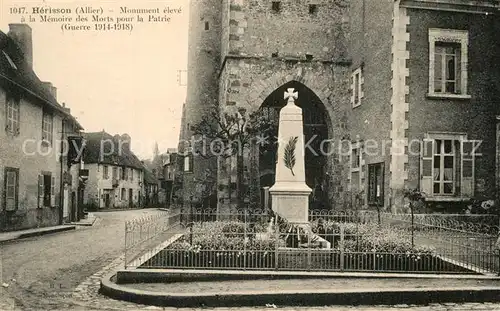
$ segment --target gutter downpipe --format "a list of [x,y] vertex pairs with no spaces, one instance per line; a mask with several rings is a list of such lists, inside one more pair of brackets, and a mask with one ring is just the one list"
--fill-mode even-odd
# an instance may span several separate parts
[[65,136],[65,124],[66,119],[65,116],[62,120],[61,142],[61,147],[59,159],[60,161],[60,195],[59,202],[60,200],[59,219],[59,225],[63,225],[63,220],[64,212],[63,214],[64,204],[64,191],[63,170],[63,151],[62,149]]

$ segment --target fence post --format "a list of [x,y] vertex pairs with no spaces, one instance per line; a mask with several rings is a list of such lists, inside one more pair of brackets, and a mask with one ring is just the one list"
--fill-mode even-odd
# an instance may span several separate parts
[[343,266],[345,265],[344,260],[345,253],[344,244],[344,234],[345,234],[343,225],[341,225],[340,228],[340,239],[339,243],[340,253],[340,270],[344,270],[345,267]]
[[192,245],[193,235],[193,198],[191,195],[190,200],[190,220],[189,224],[190,228],[190,236],[189,241],[190,239],[190,245]]
[[125,222],[125,234],[124,257],[124,268],[127,269],[127,244],[128,228],[128,222]]
[[279,250],[278,252],[279,244],[279,236],[280,238],[279,230],[278,217],[280,217],[276,214],[275,213],[274,220],[275,224],[274,228],[275,232],[275,269],[278,270]]
[[307,234],[308,240],[307,244],[308,254],[308,260],[307,267],[308,271],[311,270],[312,260],[312,255],[311,238],[312,231],[309,224],[307,227],[306,227],[308,231]]
[[243,269],[246,270],[247,266],[247,249],[246,251],[247,245],[247,211],[248,210],[244,209],[244,235],[243,244],[244,248],[243,253],[244,256],[243,261]]

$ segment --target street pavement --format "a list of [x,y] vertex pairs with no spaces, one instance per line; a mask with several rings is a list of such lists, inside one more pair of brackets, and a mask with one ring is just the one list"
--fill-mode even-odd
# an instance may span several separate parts
[[[156,209],[94,213],[99,219],[92,227],[80,227],[76,230],[14,241],[0,246],[0,283],[5,283],[6,287],[0,287],[0,311],[63,310],[77,311],[94,310],[180,310],[173,308],[164,308],[149,306],[114,300],[98,294],[100,278],[123,265],[124,231],[124,221],[138,217],[158,213]],[[484,303],[469,303],[467,304],[434,304],[426,306],[399,305],[395,306],[346,306],[300,307],[283,308],[279,306],[269,305],[258,308],[218,308],[210,310],[227,310],[250,311],[267,309],[316,311],[379,310],[441,311],[456,310],[500,310],[500,304]]]

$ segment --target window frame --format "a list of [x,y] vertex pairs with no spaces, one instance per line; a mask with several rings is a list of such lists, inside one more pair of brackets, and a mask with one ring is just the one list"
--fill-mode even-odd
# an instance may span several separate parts
[[[351,149],[350,164],[351,172],[359,172],[361,168],[361,145],[358,143],[354,143],[353,145],[352,143]],[[354,161],[355,150],[357,150],[357,166],[355,166],[353,165]]]
[[[10,134],[14,135],[18,135],[20,132],[20,98],[17,96],[11,94],[7,94],[6,99],[6,125],[5,130]],[[12,115],[11,117],[11,110],[12,114],[16,113],[16,118]],[[11,122],[13,124],[11,127]]]
[[107,180],[108,178],[109,180],[109,169],[108,165],[103,165],[103,179]]
[[[48,110],[43,110],[42,121],[42,141],[44,141],[51,145],[53,141],[54,120],[54,116],[53,113],[46,111]],[[47,123],[47,119],[51,121]]]
[[[468,139],[467,134],[463,133],[443,132],[431,132],[425,134],[421,144],[420,169],[420,188],[426,195],[426,200],[431,201],[460,201],[469,199],[474,196],[475,186],[476,157],[482,155],[475,150],[480,146],[480,141]],[[451,140],[455,152],[453,174],[453,194],[441,193],[434,193],[434,168],[436,140]],[[470,176],[464,174],[464,165],[467,161],[470,166]],[[466,153],[464,149],[467,144],[472,148],[470,154]],[[423,164],[427,161],[427,165]]]
[[[469,36],[468,31],[464,30],[429,28],[429,72],[428,79],[429,81],[427,97],[448,98],[467,99],[472,97],[468,94],[467,84],[468,82],[468,52]],[[436,47],[439,43],[450,44],[460,44],[460,61],[459,72],[455,71],[455,76],[459,76],[460,81],[456,82],[460,85],[460,93],[447,93],[445,87],[442,92],[435,92],[435,67]],[[446,68],[442,68],[443,72]]]
[[352,72],[351,77],[351,102],[352,108],[355,108],[361,106],[362,100],[364,97],[363,87],[364,81],[363,72],[363,66],[360,66]]
[[[3,211],[12,212],[17,211],[19,207],[19,168],[8,167],[4,167],[4,177],[3,194],[4,192],[3,199]],[[8,184],[8,174],[10,173],[14,173],[15,177],[14,188],[14,208],[12,209],[7,209],[7,199],[8,191],[7,189],[9,185]]]
[[[372,163],[367,165],[367,204],[373,206],[384,206],[385,199],[384,195],[385,171],[385,162],[379,162],[377,163]],[[378,169],[376,168],[380,168],[380,174],[381,172],[380,179],[381,179],[380,196],[377,197],[377,189],[375,188],[372,192],[372,175],[372,171]],[[374,181],[375,187],[378,185],[376,180],[376,176]],[[375,196],[371,196],[374,190]]]
[[310,3],[308,6],[308,11],[311,16],[316,16],[318,13],[318,4],[314,3]]
[[273,13],[277,13],[276,14],[281,12],[282,11],[281,2],[282,1],[272,1],[271,4],[271,9]]
[[[436,157],[439,157],[439,180],[436,181],[433,175],[432,190],[432,196],[453,196],[456,194],[457,178],[457,168],[458,170],[457,160],[461,158],[462,154],[457,154],[456,144],[461,142],[456,139],[438,138],[434,138],[433,141],[434,146],[433,149],[433,154],[432,171],[434,176],[436,168],[434,167],[436,163]],[[453,161],[451,181],[446,181],[444,176],[445,174],[445,157],[452,157]],[[444,190],[445,188],[445,184],[452,184],[452,189],[451,193],[446,193]],[[447,141],[451,141],[451,152],[447,153],[445,143]],[[439,192],[435,192],[434,187],[437,184],[439,184]],[[437,147],[440,146],[440,151]],[[439,145],[438,141],[442,143]]]

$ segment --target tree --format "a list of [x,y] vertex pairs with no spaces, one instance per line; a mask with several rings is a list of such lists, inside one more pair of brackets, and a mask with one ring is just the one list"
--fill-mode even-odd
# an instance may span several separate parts
[[[263,144],[269,133],[273,132],[273,128],[276,124],[263,117],[259,110],[249,114],[246,109],[242,107],[235,107],[222,112],[218,105],[213,105],[202,117],[200,122],[192,126],[191,131],[196,136],[201,135],[203,141],[210,143],[214,152],[209,154],[200,153],[201,157],[208,158],[216,156],[229,157],[236,156],[236,164],[237,172],[236,181],[237,203],[238,208],[244,208],[245,191],[243,191],[244,163],[243,164],[245,150],[249,150],[253,144]],[[229,193],[231,199],[231,189]]]
[[425,193],[420,191],[419,189],[404,189],[403,194],[403,196],[409,200],[409,204],[411,215],[411,227],[412,239],[411,243],[413,248],[414,244],[414,210],[419,202],[424,202],[425,200]]

